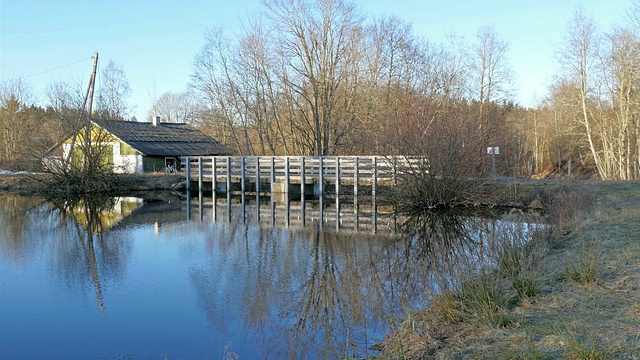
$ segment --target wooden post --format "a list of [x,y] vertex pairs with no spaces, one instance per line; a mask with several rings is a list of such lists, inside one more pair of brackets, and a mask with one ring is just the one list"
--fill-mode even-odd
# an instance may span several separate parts
[[[321,155],[319,158],[319,194],[320,198],[322,198],[324,190],[323,191],[324,185],[324,165],[323,158]],[[321,212],[322,214],[322,209]]]
[[203,186],[203,157],[199,156],[201,157],[198,157],[198,173],[199,171],[198,180],[198,188],[199,192],[202,192]]
[[217,189],[217,158],[214,156],[211,157],[212,163],[212,177],[213,175],[212,182],[212,190],[214,195]]
[[306,165],[305,161],[306,157],[303,156],[302,155],[300,164],[301,168],[301,176],[300,174],[301,182],[301,191],[302,199],[304,199],[305,191],[305,186],[306,178],[305,169]]
[[244,194],[246,190],[245,185],[246,187],[245,179],[246,181],[246,157],[244,156],[242,156],[241,161],[241,188],[242,194]]
[[373,156],[371,162],[372,160],[372,193],[373,201],[375,202],[376,193],[377,189],[377,157]]
[[230,155],[228,158],[227,156],[227,180],[227,194],[231,194],[231,186],[232,180],[231,178],[232,174],[231,170],[232,162]]
[[335,189],[336,197],[339,196],[340,176],[340,157],[336,156],[336,164],[335,183]]
[[273,199],[273,195],[275,186],[276,177],[275,168],[275,156],[272,156],[271,159],[271,169],[270,167],[271,173],[271,181],[270,179],[271,187],[271,191],[272,197]]
[[286,156],[285,159],[285,177],[284,192],[287,193],[289,192],[290,176],[290,160],[289,156]]
[[259,207],[260,186],[260,157],[256,157],[256,183],[255,187],[256,191],[256,198],[258,202],[257,206]]
[[360,157],[356,156],[354,162],[354,196],[357,196],[358,194],[359,176],[358,177],[359,171],[359,158]]
[[186,189],[189,190],[191,189],[190,183],[191,179],[190,159],[189,157],[188,157],[185,158],[186,166]]
[[491,152],[492,156],[492,171],[493,179],[495,180],[497,176],[496,169],[496,147],[493,147]]

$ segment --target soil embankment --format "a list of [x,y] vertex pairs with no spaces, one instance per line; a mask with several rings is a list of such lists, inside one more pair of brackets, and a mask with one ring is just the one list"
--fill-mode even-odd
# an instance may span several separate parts
[[[132,192],[172,190],[174,185],[184,181],[184,176],[173,174],[168,174],[159,173],[155,174],[133,175],[119,175],[122,184],[121,189],[122,194],[127,194]],[[24,195],[36,195],[45,192],[48,178],[46,174],[0,174],[0,193],[16,193]]]

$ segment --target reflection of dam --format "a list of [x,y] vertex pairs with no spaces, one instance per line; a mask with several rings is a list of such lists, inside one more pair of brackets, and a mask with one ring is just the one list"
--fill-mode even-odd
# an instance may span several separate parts
[[188,196],[188,218],[210,218],[216,221],[226,220],[251,221],[266,225],[299,228],[310,226],[316,226],[328,230],[362,232],[362,231],[392,233],[396,233],[398,221],[392,207],[372,202],[372,197],[344,197],[322,198],[310,200],[301,199],[289,201],[273,197],[232,197],[228,195],[221,197],[215,195],[205,196],[200,192],[198,198],[192,199]]

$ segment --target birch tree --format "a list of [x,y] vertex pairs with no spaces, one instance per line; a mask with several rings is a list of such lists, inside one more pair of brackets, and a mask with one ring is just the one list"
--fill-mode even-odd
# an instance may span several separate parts
[[596,139],[595,121],[589,104],[593,89],[592,85],[598,54],[599,39],[596,30],[596,26],[592,19],[586,16],[581,8],[577,8],[574,13],[572,21],[568,24],[563,45],[559,53],[559,60],[567,79],[574,82],[577,88],[576,99],[580,107],[580,121],[584,128],[584,132],[588,141],[590,151],[596,168],[600,177],[604,179],[609,178],[602,159]]
[[128,118],[131,110],[127,100],[131,93],[131,89],[122,66],[117,64],[111,59],[102,72],[99,84],[100,86],[97,92],[97,109],[98,117],[109,119],[123,120]]
[[160,116],[162,122],[177,123],[186,123],[191,125],[195,125],[196,121],[195,117],[196,113],[195,106],[191,95],[186,92],[165,92],[158,99],[154,101],[151,111],[149,113],[148,118],[150,119],[155,116]]
[[488,103],[504,95],[508,94],[507,87],[511,78],[511,73],[508,64],[507,53],[509,48],[509,44],[498,37],[494,27],[490,26],[486,26],[479,29],[476,36],[477,42],[472,49],[472,53],[470,57],[470,67],[473,78],[475,87],[472,91],[480,104],[480,118],[483,119],[483,106]]
[[605,59],[610,96],[615,116],[610,122],[610,139],[613,149],[607,160],[614,163],[616,178],[625,180],[634,178],[634,171],[637,167],[638,155],[636,151],[638,138],[637,133],[640,99],[638,95],[638,82],[640,78],[640,52],[638,48],[640,42],[637,36],[628,30],[619,29],[607,37],[609,45],[609,53]]

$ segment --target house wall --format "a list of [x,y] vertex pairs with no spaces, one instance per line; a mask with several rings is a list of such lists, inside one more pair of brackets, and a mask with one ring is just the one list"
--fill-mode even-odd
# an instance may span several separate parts
[[143,159],[143,171],[146,172],[161,172],[165,170],[165,158],[164,156],[158,157],[160,156],[145,156]]
[[126,148],[123,144],[119,142],[115,142],[113,145],[113,153],[114,173],[143,173],[143,155],[133,153]]

